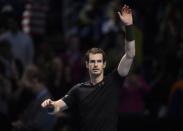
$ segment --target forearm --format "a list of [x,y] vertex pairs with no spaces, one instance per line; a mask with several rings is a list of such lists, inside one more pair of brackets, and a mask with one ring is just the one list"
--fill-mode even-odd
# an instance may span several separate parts
[[125,53],[120,62],[118,66],[118,73],[122,76],[126,76],[128,73],[132,64],[134,56],[135,56],[135,42],[134,38],[135,40],[134,36],[133,27],[131,24],[130,26],[126,26],[126,34],[125,49]]
[[130,26],[126,26],[126,34],[125,49],[125,53],[127,58],[132,59],[134,58],[135,54],[135,43],[134,30],[133,32],[134,28],[133,25],[128,25]]
[[125,45],[125,53],[127,58],[129,59],[133,59],[135,55],[135,40],[131,41],[127,41]]

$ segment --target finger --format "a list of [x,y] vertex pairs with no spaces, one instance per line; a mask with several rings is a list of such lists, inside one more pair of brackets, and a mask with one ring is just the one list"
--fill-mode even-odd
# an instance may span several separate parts
[[52,104],[52,101],[49,99],[48,98],[46,105],[48,106]]
[[130,7],[125,4],[123,7],[126,9],[128,9]]
[[119,12],[117,12],[121,20],[123,20],[124,19],[121,13]]
[[43,107],[47,106],[46,105],[46,101],[45,101],[40,105]]
[[42,102],[41,105],[43,108],[45,106],[46,100]]
[[132,12],[131,8],[130,10],[129,8],[128,13],[131,14]]
[[117,14],[118,12],[119,17],[121,17],[121,12],[118,11]]
[[123,14],[122,16],[121,12],[117,12],[121,20],[122,18],[123,20]]
[[46,104],[44,103],[46,102],[44,102],[40,105],[44,108]]
[[51,100],[49,99],[48,98],[47,104],[51,104]]
[[121,10],[121,12],[124,12],[126,8],[125,4]]
[[128,13],[128,11],[129,7],[125,5],[122,9],[122,15],[124,13]]
[[52,101],[49,99],[47,100],[45,100],[41,105],[42,107],[46,107],[50,105],[51,103],[52,105]]

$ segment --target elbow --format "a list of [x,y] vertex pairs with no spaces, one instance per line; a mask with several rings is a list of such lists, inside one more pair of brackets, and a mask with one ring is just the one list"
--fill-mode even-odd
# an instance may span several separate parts
[[127,76],[129,73],[129,71],[120,71],[118,70],[119,75],[123,77]]

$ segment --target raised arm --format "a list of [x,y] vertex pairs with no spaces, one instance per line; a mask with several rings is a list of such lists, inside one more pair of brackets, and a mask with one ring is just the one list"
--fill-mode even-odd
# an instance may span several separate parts
[[118,12],[118,14],[120,18],[120,19],[123,23],[125,26],[126,32],[125,49],[125,53],[120,61],[119,66],[118,64],[118,69],[117,69],[119,74],[122,76],[124,76],[128,75],[128,73],[132,64],[134,56],[135,56],[135,41],[133,29],[133,19],[132,12],[130,8],[128,6],[124,5],[120,12]]

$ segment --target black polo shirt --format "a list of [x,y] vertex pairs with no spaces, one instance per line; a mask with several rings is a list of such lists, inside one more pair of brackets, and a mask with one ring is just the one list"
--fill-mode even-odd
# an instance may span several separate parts
[[119,99],[119,90],[123,83],[125,77],[121,77],[116,70],[113,72],[105,77],[103,81],[95,85],[93,85],[89,82],[81,83],[74,86],[62,99],[67,105],[70,108],[74,108],[74,109],[77,113],[77,119],[79,123],[79,131],[117,131],[117,120],[118,116],[117,111]]

